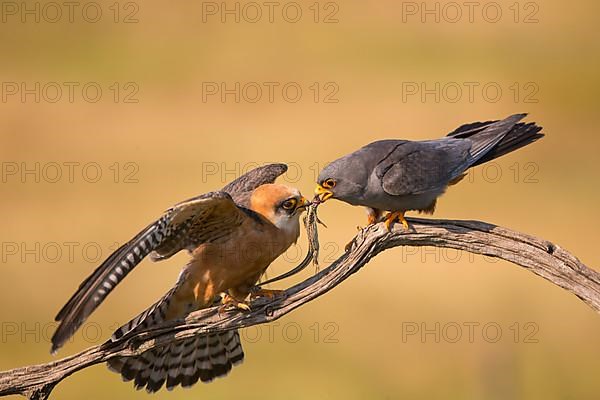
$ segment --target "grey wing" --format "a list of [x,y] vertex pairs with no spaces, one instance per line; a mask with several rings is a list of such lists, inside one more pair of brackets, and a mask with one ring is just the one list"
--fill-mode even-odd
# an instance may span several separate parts
[[463,173],[469,166],[469,152],[471,145],[469,141],[457,139],[440,139],[440,140],[417,142],[405,142],[396,147],[385,159],[380,162],[375,171],[381,182],[382,187],[387,194],[400,196],[420,194],[443,189],[447,186],[449,182]]
[[241,176],[224,187],[223,186],[222,191],[230,194],[236,203],[244,207],[248,207],[249,198],[251,193],[260,186],[265,184],[274,183],[277,178],[286,172],[288,168],[286,164],[278,163],[273,164],[268,164],[254,169]]
[[[464,125],[448,135],[450,137],[429,141],[400,143],[391,152],[377,167],[378,176],[381,180],[383,188],[388,194],[399,195],[418,194],[445,189],[449,182],[458,177],[468,168],[482,162],[491,151],[491,159],[528,143],[527,140],[519,142],[521,128],[525,128],[526,133],[530,131],[534,138],[538,131],[529,125],[517,124],[526,114],[516,114],[500,121],[478,122]],[[506,138],[506,144],[502,147],[502,141]],[[492,151],[499,144],[501,148]],[[516,144],[512,136],[517,136]]]
[[93,311],[99,306],[119,282],[151,252],[155,252],[153,259],[166,258],[193,245],[216,240],[229,234],[241,224],[247,216],[233,201],[230,195],[224,192],[212,192],[180,203],[165,212],[163,216],[143,230],[131,240],[122,246],[112,254],[81,284],[76,292],[59,312],[54,320],[61,322],[52,338],[52,353],[61,347],[75,332]]

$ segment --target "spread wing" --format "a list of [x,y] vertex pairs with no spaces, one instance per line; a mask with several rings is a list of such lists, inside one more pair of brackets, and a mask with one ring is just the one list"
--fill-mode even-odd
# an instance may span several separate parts
[[469,141],[453,139],[442,139],[433,141],[413,142],[401,142],[377,165],[375,172],[382,183],[382,187],[387,194],[394,195],[411,195],[424,193],[444,187],[453,179],[460,175],[469,165],[469,151],[472,145]]
[[264,184],[274,183],[277,178],[286,172],[288,168],[285,164],[278,163],[276,164],[269,164],[256,168],[241,176],[224,187],[223,187],[222,191],[230,194],[236,203],[244,207],[248,207],[250,195],[255,189]]
[[166,258],[183,249],[195,247],[200,244],[217,240],[228,235],[243,223],[244,219],[248,218],[247,212],[239,208],[227,192],[211,192],[180,203],[166,211],[158,220],[151,224],[112,254],[81,284],[76,292],[56,316],[55,320],[61,322],[52,338],[52,352],[54,352],[66,342],[122,279],[150,253],[154,252],[152,259]]

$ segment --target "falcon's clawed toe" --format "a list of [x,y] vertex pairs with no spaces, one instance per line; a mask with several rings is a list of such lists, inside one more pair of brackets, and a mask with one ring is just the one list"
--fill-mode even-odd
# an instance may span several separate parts
[[223,294],[222,296],[221,305],[218,310],[218,313],[221,314],[228,310],[233,309],[239,309],[245,311],[250,311],[251,309],[246,301],[241,301],[228,294]]
[[403,211],[394,211],[396,212],[391,212],[386,216],[385,221],[385,225],[388,231],[392,230],[391,229],[391,226],[394,222],[399,221],[403,226],[405,230],[409,230],[410,228],[408,223],[404,216],[405,212]]

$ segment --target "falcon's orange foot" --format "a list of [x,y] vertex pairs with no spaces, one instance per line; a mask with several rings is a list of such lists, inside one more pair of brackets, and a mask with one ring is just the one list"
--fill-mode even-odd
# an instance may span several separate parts
[[284,290],[277,290],[263,289],[261,288],[251,293],[250,297],[251,299],[255,299],[261,297],[266,297],[270,299],[272,299],[278,296],[281,296],[284,292]]
[[218,308],[218,312],[220,315],[232,307],[235,309],[238,309],[246,311],[250,311],[250,306],[244,301],[240,301],[228,294],[224,294],[221,301],[222,305]]
[[391,226],[396,220],[400,222],[403,226],[405,230],[410,230],[409,225],[407,221],[404,216],[405,211],[398,211],[394,212],[391,212],[386,216],[385,221],[385,225],[389,232],[391,230]]

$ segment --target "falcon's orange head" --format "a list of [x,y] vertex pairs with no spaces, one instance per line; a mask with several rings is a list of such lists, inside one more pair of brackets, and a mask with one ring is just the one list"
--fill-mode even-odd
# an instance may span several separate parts
[[264,217],[279,228],[285,231],[299,231],[299,219],[300,215],[310,203],[310,202],[303,197],[298,189],[278,184],[266,184],[260,186],[253,191],[250,200],[250,208]]

